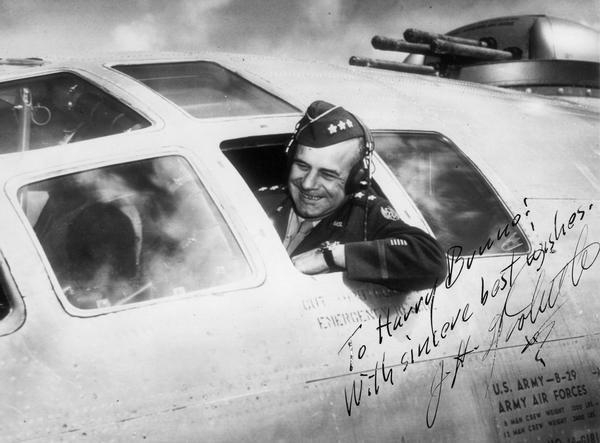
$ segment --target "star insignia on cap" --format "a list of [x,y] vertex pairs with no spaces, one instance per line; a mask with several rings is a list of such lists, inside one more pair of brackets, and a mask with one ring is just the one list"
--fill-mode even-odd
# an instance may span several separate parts
[[359,191],[360,192],[355,193],[354,196],[356,198],[362,198],[364,195],[364,193]]
[[346,124],[346,123],[340,120],[338,124],[337,125],[340,130],[345,130],[347,125]]
[[377,197],[374,195],[369,195],[368,198],[368,200],[375,200]]
[[327,128],[329,132],[329,134],[335,134],[337,131],[337,126],[332,124],[329,124],[331,125]]
[[345,123],[347,124],[345,125],[349,128],[352,128],[353,126],[353,124],[351,120],[347,119]]

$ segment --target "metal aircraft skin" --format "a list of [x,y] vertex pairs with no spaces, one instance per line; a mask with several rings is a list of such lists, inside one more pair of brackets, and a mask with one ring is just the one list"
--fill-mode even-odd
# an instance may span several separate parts
[[[433,77],[256,56],[211,54],[169,54],[158,56],[59,61],[21,66],[0,66],[0,140],[22,140],[5,144],[0,159],[0,242],[2,290],[0,336],[0,441],[527,441],[600,441],[600,201],[600,117],[598,109],[560,99]],[[232,162],[249,152],[244,165],[256,169],[263,144],[284,144],[304,108],[317,98],[341,105],[359,115],[375,133],[374,181],[405,221],[436,235],[448,251],[449,276],[435,289],[403,294],[372,284],[348,281],[342,273],[308,276],[296,271],[259,200],[275,189],[248,186]],[[182,169],[210,210],[217,233],[195,243],[203,258],[191,266],[182,260],[160,267],[122,303],[96,293],[90,306],[63,280],[60,243],[74,223],[62,198],[74,187],[91,190],[84,204],[120,201],[121,207],[155,203],[151,189],[159,196],[156,167]],[[158,64],[182,65],[203,62],[244,79],[270,98],[273,112],[245,105],[259,94],[243,86],[235,104],[228,94],[215,93],[198,105],[192,102],[205,91],[194,81],[185,93],[155,92],[172,71],[145,78]],[[84,104],[74,102],[79,83],[68,84],[63,108],[56,102],[62,77],[96,87],[93,97],[110,96],[101,103],[120,111],[103,119],[113,126],[124,115],[133,122],[122,132],[77,138],[81,125],[50,128]],[[188,229],[173,208],[161,235]],[[22,119],[24,85],[32,96],[33,125],[25,125]],[[134,190],[122,177],[139,166],[146,181]],[[160,294],[154,288],[173,283],[166,274],[180,271],[183,283]],[[52,144],[31,145],[39,133],[53,129]],[[232,79],[215,70],[209,80],[231,86]],[[43,235],[42,217],[52,226]],[[131,66],[151,66],[141,74]],[[9,123],[21,132],[7,134]],[[117,176],[120,187],[107,183]]]

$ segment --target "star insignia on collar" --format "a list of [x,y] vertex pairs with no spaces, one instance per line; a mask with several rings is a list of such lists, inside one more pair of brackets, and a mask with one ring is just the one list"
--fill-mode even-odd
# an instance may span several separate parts
[[352,128],[353,126],[353,124],[351,120],[347,119],[345,123],[347,124],[345,125],[349,128]]
[[355,193],[354,196],[356,198],[362,198],[364,195],[364,193],[359,191],[360,192]]
[[345,130],[347,125],[346,124],[345,122],[340,120],[338,124],[337,125],[340,130]]
[[377,197],[373,195],[369,195],[371,196],[368,196],[368,200],[375,200]]
[[337,126],[332,124],[329,124],[331,125],[327,128],[329,132],[329,134],[335,134],[337,131]]

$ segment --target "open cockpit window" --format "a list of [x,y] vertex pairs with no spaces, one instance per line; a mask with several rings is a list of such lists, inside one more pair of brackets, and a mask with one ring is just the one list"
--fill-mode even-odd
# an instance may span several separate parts
[[151,124],[138,114],[99,88],[70,73],[61,73],[38,77],[16,80],[0,84],[0,154],[41,148],[95,138],[146,127]]
[[528,242],[520,226],[513,222],[513,217],[504,206],[492,188],[467,158],[447,139],[436,133],[416,133],[380,132],[375,134],[375,149],[406,190],[421,212],[445,250],[455,246],[462,248],[462,255],[470,255],[474,250],[485,247],[490,238],[493,242],[492,248],[487,248],[488,254],[517,253],[524,253],[528,251]]
[[269,214],[284,199],[288,168],[287,156],[285,150],[291,136],[287,133],[278,135],[251,137],[224,141],[220,146],[224,154],[240,174],[261,204],[264,210]]
[[114,66],[115,69],[140,81],[180,107],[192,116],[198,118],[203,118],[296,113],[298,109],[246,80],[238,75],[212,62],[196,61],[190,62],[164,63]]
[[85,171],[37,182],[19,189],[20,201],[68,302],[79,309],[103,308],[198,291],[218,291],[233,287],[251,276],[251,268],[246,257],[221,214],[187,161],[177,155],[132,162]]

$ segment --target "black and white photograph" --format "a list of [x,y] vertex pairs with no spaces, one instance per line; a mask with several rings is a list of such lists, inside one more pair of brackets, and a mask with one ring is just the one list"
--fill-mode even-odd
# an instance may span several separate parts
[[600,1],[348,0],[0,0],[0,442],[485,442],[600,443]]

